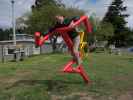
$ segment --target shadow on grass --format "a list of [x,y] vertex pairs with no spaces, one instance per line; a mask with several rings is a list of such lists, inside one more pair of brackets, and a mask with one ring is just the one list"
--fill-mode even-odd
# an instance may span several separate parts
[[132,61],[133,61],[133,57],[128,57],[124,58],[121,58],[121,60]]
[[76,85],[77,83],[77,85],[81,84],[81,81],[74,81],[72,82],[68,80],[69,81],[57,80],[20,80],[16,82],[15,83],[8,87],[6,87],[7,90],[17,87],[21,85],[25,85],[36,86],[37,84],[47,87],[47,91],[52,91],[58,89],[56,90],[61,90],[68,87],[70,85]]

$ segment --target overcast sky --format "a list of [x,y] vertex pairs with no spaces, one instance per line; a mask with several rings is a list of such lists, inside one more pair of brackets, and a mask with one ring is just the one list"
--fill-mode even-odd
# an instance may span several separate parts
[[[109,4],[113,1],[111,0],[61,0],[68,6],[73,6],[84,10],[88,12],[88,14],[96,13],[96,16],[102,18],[107,10],[107,6],[109,6]],[[0,27],[6,27],[4,26],[8,27],[11,26],[11,3],[10,1],[12,0],[0,0]],[[25,13],[31,10],[30,9],[30,8],[33,3],[34,5],[34,1],[36,0],[15,0],[16,4],[15,2],[15,14],[16,18],[23,15]],[[127,1],[123,4],[125,5],[129,8],[127,8],[127,13],[131,15],[130,16],[127,20],[128,20],[128,26],[132,27],[133,28],[133,0],[124,0]]]

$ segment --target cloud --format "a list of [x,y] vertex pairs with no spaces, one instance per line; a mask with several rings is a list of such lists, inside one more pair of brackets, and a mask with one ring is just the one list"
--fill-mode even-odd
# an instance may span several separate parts
[[[62,0],[63,3],[67,5],[65,6],[71,7],[71,6],[79,8],[84,10],[88,12],[86,13],[89,14],[95,13],[97,17],[102,18],[104,17],[102,16],[104,16],[106,12],[108,7],[112,1],[113,0],[93,0],[95,1],[91,0]],[[11,0],[0,0],[0,26],[3,25],[7,26],[11,26]],[[25,13],[29,11],[30,11],[30,9],[31,5],[36,1],[34,0],[14,0],[16,1],[15,4],[15,14],[16,18],[21,16]],[[133,5],[133,0],[125,0],[124,5],[128,6],[127,7],[127,14],[130,14],[130,16],[127,20],[128,22],[128,26],[133,27],[133,7],[132,3]]]
[[127,6],[127,14],[129,14],[130,15],[127,20],[128,22],[127,26],[132,27],[133,29],[133,9],[132,11],[133,7],[132,3],[133,5],[133,0],[128,0],[126,1],[125,1],[124,5]]
[[[107,11],[109,5],[111,4],[112,0],[94,0],[97,2],[90,2],[93,0],[70,0],[72,1],[68,0],[63,0],[63,1],[68,7],[72,7],[71,6],[79,8],[83,10],[88,11],[88,15],[89,14],[95,13],[97,17],[98,16],[101,20],[102,19]],[[133,9],[132,11],[133,7],[133,0],[125,0],[124,5],[127,6],[127,14],[131,14],[130,15],[128,19],[127,18],[128,24],[126,25],[133,28]]]
[[[0,26],[10,27],[12,22],[12,17],[10,16],[12,16],[11,1],[12,0],[0,0]],[[25,13],[29,11],[30,11],[30,9],[31,5],[36,1],[34,0],[15,0],[15,17],[17,18],[21,16]]]
[[106,11],[107,11],[107,7],[111,2],[113,0],[95,0],[95,2],[92,0],[70,0],[72,1],[68,0],[63,0],[65,4],[69,7],[74,6],[72,7],[77,7],[77,8],[87,11],[90,15],[92,13],[96,13],[97,16],[102,17],[103,17]]

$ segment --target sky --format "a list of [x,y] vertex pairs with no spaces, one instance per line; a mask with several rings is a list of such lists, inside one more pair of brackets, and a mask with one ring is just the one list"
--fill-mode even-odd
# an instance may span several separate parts
[[[103,17],[107,11],[107,8],[112,1],[113,0],[62,0],[62,1],[66,6],[71,7],[71,6],[76,7],[80,9],[82,9],[86,11],[88,15],[89,14],[95,13],[97,17],[101,18],[99,19],[103,18]],[[0,27],[10,27],[12,22],[11,13],[11,0],[0,0]],[[15,0],[15,17],[17,18],[23,15],[24,13],[32,11],[31,10],[31,5],[33,5],[35,1],[36,0]],[[127,7],[127,13],[130,14],[129,18],[125,20],[129,21],[128,22],[127,26],[132,27],[133,29],[133,7],[132,3],[133,5],[133,0],[125,0],[124,5],[128,6]]]

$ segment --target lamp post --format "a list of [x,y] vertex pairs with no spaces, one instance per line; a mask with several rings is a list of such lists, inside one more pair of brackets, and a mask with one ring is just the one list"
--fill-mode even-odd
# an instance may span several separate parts
[[16,48],[16,30],[15,19],[14,6],[15,1],[13,0],[11,0],[12,8],[12,23],[13,35],[13,44]]

